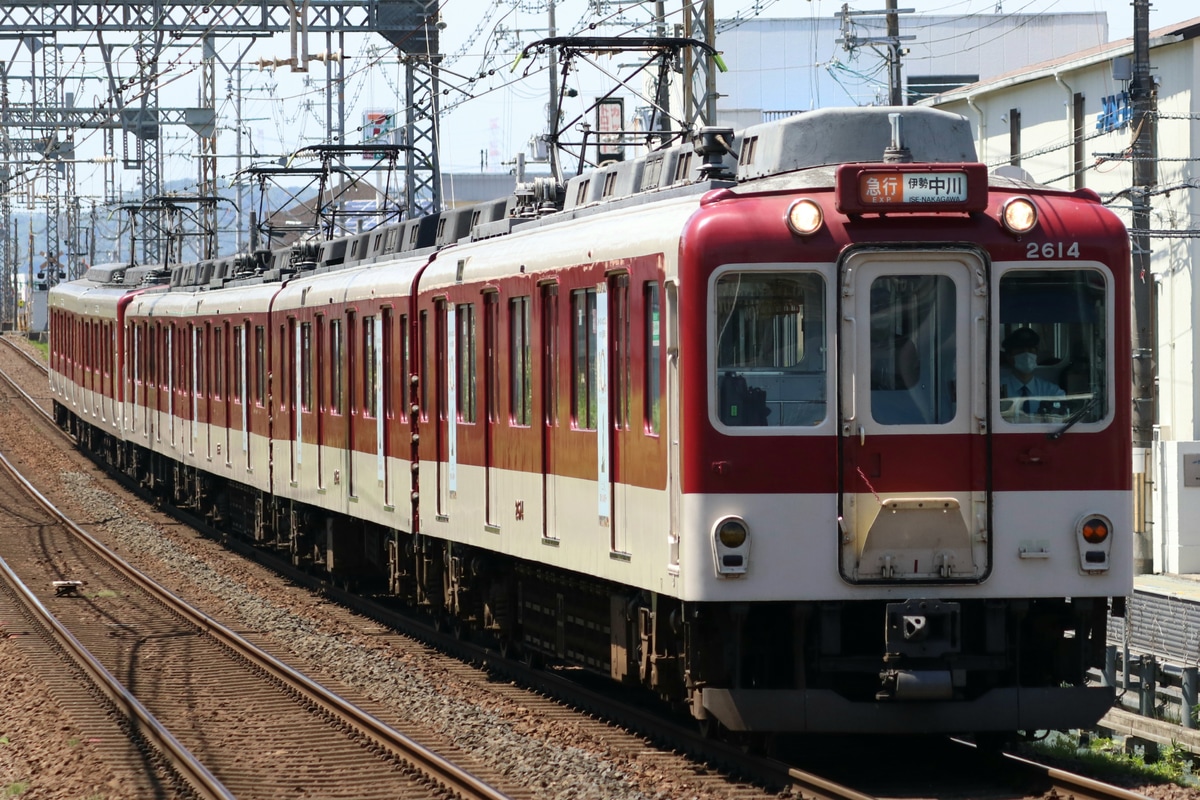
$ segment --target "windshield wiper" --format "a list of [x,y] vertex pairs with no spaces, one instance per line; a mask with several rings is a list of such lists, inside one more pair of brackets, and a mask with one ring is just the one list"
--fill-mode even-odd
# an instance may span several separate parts
[[1061,437],[1082,419],[1089,412],[1095,407],[1098,401],[1099,397],[1094,397],[1068,418],[1062,428],[1047,434],[1047,438],[1051,440],[1056,440]]

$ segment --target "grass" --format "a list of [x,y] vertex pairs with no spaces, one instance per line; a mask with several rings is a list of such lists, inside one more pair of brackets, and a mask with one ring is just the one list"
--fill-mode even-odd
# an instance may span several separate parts
[[29,784],[26,782],[16,782],[8,785],[5,790],[4,797],[16,797],[22,794],[29,788]]
[[1169,782],[1184,786],[1195,786],[1198,782],[1192,766],[1191,753],[1174,743],[1160,748],[1158,760],[1147,762],[1142,752],[1126,753],[1122,744],[1110,738],[1092,738],[1086,746],[1078,746],[1070,736],[1058,736],[1028,745],[1033,755],[1052,758],[1086,766],[1089,772],[1102,778],[1131,777],[1151,783]]

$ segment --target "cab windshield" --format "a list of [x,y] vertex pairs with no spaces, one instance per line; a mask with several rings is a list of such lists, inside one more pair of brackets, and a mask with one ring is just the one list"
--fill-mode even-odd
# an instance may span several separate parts
[[1000,278],[998,356],[999,369],[997,388],[1002,419],[1014,424],[1054,423],[1069,420],[1080,423],[1101,421],[1108,414],[1106,318],[1107,287],[1104,274],[1097,270],[1013,270]]
[[810,427],[818,424],[826,418],[825,281],[818,273],[771,271],[767,272],[730,271],[717,278],[714,297],[715,371],[712,387],[716,398],[717,416],[722,425],[743,427]]

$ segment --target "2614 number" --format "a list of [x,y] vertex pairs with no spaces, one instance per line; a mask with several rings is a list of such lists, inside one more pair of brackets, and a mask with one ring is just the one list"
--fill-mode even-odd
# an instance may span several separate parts
[[1026,245],[1026,259],[1078,258],[1080,253],[1079,242],[1051,242],[1041,243],[1031,242]]

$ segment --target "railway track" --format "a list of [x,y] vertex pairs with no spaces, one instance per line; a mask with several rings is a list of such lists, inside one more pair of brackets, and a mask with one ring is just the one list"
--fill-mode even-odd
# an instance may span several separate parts
[[11,583],[35,588],[26,593],[26,616],[56,635],[117,708],[133,716],[127,727],[145,732],[172,770],[202,797],[274,798],[292,795],[300,788],[323,797],[449,797],[502,799],[508,795],[387,726],[346,700],[266,653],[204,613],[174,597],[65,518],[1,455],[0,499],[11,518],[23,520],[20,529],[0,540],[0,549]]
[[[404,659],[421,657],[425,642],[455,653],[463,663],[449,669],[467,679],[482,664],[490,677],[488,691],[521,707],[532,725],[557,729],[562,726],[592,727],[591,735],[615,756],[639,761],[668,782],[677,781],[678,759],[667,750],[656,752],[646,744],[646,739],[694,754],[691,771],[705,786],[714,787],[714,797],[763,797],[783,789],[805,798],[863,798],[894,794],[899,778],[912,763],[891,773],[898,777],[890,786],[864,783],[860,767],[856,777],[853,767],[843,775],[799,758],[797,766],[744,753],[738,748],[707,741],[676,721],[639,707],[637,699],[611,697],[610,687],[595,692],[555,670],[538,670],[500,659],[487,646],[440,634],[423,621],[413,619],[332,588],[314,576],[292,572],[288,580],[309,585],[321,596],[347,604],[379,622],[378,628],[355,623],[369,634],[376,648],[397,653]],[[986,768],[994,775],[991,784],[981,778],[987,772],[981,767],[969,771],[976,773],[972,790],[954,796],[978,796],[979,786],[988,786],[988,796],[1007,796],[995,785],[1010,786],[1018,773],[1023,789],[1012,797],[1045,796],[1127,799],[1141,796],[1109,786],[1106,794],[1102,784],[1062,772],[1005,761],[1003,766]],[[575,709],[613,721],[641,735],[634,735],[614,730],[607,722],[582,720]],[[951,796],[926,788],[929,797]],[[728,775],[747,776],[749,782]],[[521,687],[534,687],[534,694]]]
[[0,340],[3,351],[8,357],[4,358],[0,370],[0,378],[11,386],[13,391],[18,392],[30,407],[37,410],[47,419],[52,419],[53,407],[53,399],[48,380],[48,366],[44,361],[34,356],[24,347],[15,342],[11,335],[1,335]]

